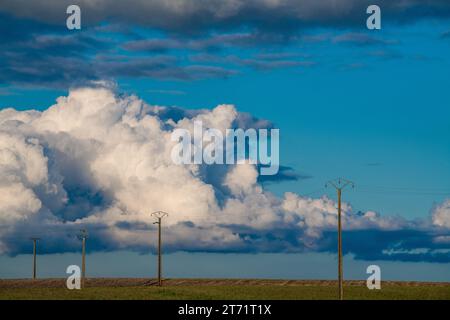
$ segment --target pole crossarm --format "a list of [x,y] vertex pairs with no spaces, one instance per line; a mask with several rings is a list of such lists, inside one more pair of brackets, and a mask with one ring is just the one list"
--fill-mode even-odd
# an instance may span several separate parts
[[81,229],[78,235],[77,235],[80,240],[88,238],[88,233],[86,229]]
[[155,216],[157,219],[161,219],[166,216],[168,216],[168,213],[167,213],[163,211],[156,211],[152,213],[151,212],[151,216]]
[[328,181],[325,185],[325,187],[332,186],[336,189],[338,190],[342,190],[346,188],[347,186],[351,186],[353,189],[355,186],[355,185],[352,181],[342,178],[338,178],[333,180]]

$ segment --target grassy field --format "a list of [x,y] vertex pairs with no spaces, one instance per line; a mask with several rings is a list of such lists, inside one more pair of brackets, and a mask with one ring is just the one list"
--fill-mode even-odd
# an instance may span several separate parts
[[[57,280],[34,282],[27,280],[0,280],[0,299],[136,299],[148,299],[153,300],[168,299],[234,299],[238,300],[265,299],[285,299],[289,300],[306,299],[335,299],[337,295],[337,289],[334,282],[326,281],[273,281],[255,280],[251,281],[225,280],[217,281],[199,280],[167,281],[163,287],[157,287],[151,282],[124,281],[120,282],[109,281],[105,286],[100,285],[107,280],[99,281],[91,281],[83,290],[69,290],[65,288],[63,280]],[[368,290],[362,282],[347,282],[345,288],[345,299],[443,299],[450,300],[450,284],[410,283],[390,282],[382,284],[382,290]]]

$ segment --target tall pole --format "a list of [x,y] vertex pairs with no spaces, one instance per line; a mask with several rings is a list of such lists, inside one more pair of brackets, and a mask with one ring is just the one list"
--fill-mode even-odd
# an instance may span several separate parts
[[87,230],[86,229],[82,229],[81,231],[80,229],[80,233],[78,236],[80,240],[81,238],[82,244],[82,280],[81,278],[82,287],[86,286],[85,285],[86,271],[86,257],[85,259],[86,251],[86,240],[88,236]]
[[339,299],[343,301],[343,267],[342,246],[342,235],[341,214],[341,199],[342,189],[338,189],[337,191],[338,197],[338,270],[339,292]]
[[346,186],[350,185],[354,188],[353,182],[340,178],[333,181],[331,181],[326,184],[326,188],[329,185],[333,186],[337,190],[338,204],[338,278],[339,300],[343,300],[343,264],[342,241],[342,222],[341,205],[342,191]]
[[161,219],[159,216],[158,221],[158,285],[161,286],[162,284],[162,261],[161,242]]
[[31,238],[31,239],[33,242],[33,279],[34,281],[37,277],[37,262],[36,258],[37,250],[37,241],[41,239],[37,238]]
[[86,239],[87,238],[83,237],[82,242],[82,278],[84,283],[85,277],[85,267],[86,269],[85,260],[85,251]]
[[162,286],[162,241],[161,232],[162,218],[166,216],[168,216],[168,214],[162,211],[156,211],[158,212],[154,212],[150,215],[157,217],[157,221],[153,223],[158,225],[158,286]]

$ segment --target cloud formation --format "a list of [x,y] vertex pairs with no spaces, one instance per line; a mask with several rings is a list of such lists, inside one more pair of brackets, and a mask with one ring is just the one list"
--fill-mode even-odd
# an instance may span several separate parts
[[441,204],[435,207],[433,211],[432,217],[433,221],[434,224],[440,226],[450,228],[450,199],[448,199]]
[[[103,0],[95,1],[81,0],[77,2],[82,11],[82,29],[74,32],[67,30],[65,21],[67,17],[66,8],[73,2],[64,0],[27,1],[23,0],[3,0],[0,9],[0,85],[55,88],[62,89],[83,84],[90,80],[109,79],[117,81],[131,78],[164,81],[191,81],[207,79],[224,79],[244,73],[249,69],[266,72],[275,69],[289,69],[295,72],[307,67],[320,66],[329,62],[321,55],[307,58],[293,55],[282,56],[284,50],[303,51],[308,47],[324,42],[333,46],[349,45],[363,48],[369,46],[385,48],[400,43],[394,39],[386,39],[380,34],[374,35],[365,28],[366,10],[371,1],[351,0],[340,1],[292,0],[157,0],[147,1],[139,0],[121,1]],[[450,4],[443,0],[422,1],[414,0],[405,0],[400,3],[384,0],[378,3],[382,8],[384,22],[405,23],[414,22],[422,18],[439,18],[448,19],[450,15]],[[255,49],[267,54],[282,53],[276,59],[257,55]],[[342,70],[358,68],[368,63],[346,63],[349,67]],[[399,54],[382,57],[379,61],[403,57]]]
[[[191,33],[214,29],[235,28],[249,26],[267,30],[294,30],[301,27],[316,26],[326,27],[363,25],[367,16],[366,8],[373,3],[368,0],[345,0],[336,2],[335,0],[207,0],[132,0],[126,1],[98,0],[94,2],[87,0],[80,0],[76,2],[82,9],[84,23],[91,24],[107,21],[140,25],[172,32]],[[420,0],[406,0],[400,1],[381,0],[376,3],[382,8],[383,16],[388,21],[404,23],[427,17],[446,18],[450,17],[450,4],[445,0],[430,0],[425,2]],[[72,2],[68,0],[45,0],[37,2],[32,2],[25,0],[3,0],[0,12],[11,14],[17,17],[26,18],[50,24],[58,24],[65,25],[65,10]]]
[[[269,122],[238,112],[233,105],[220,105],[212,109],[195,110],[149,105],[135,96],[117,95],[111,90],[102,86],[95,88],[82,88],[71,91],[68,96],[59,97],[56,104],[43,111],[18,111],[11,108],[0,110],[0,253],[12,255],[28,251],[30,235],[42,236],[41,250],[45,252],[64,252],[78,250],[79,244],[76,235],[80,228],[87,228],[90,234],[89,251],[126,249],[142,251],[155,248],[156,231],[150,213],[157,210],[167,211],[170,215],[165,220],[165,250],[232,252],[271,252],[336,251],[336,203],[325,196],[315,199],[288,192],[279,198],[263,188],[258,178],[258,169],[253,165],[175,165],[171,159],[171,151],[175,142],[171,141],[171,132],[177,128],[192,130],[194,121],[202,120],[205,127],[223,130],[230,128],[261,128],[271,126]],[[349,204],[344,204],[344,240],[346,253],[351,253],[360,258],[437,261],[450,261],[448,250],[450,219],[448,201],[434,209],[430,218],[422,221],[411,221],[398,217],[385,217],[372,212],[354,212]]]

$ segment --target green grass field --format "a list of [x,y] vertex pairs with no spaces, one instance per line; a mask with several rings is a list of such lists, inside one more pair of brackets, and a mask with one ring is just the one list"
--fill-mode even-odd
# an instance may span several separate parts
[[[289,300],[304,299],[335,299],[337,295],[337,288],[333,285],[319,284],[296,284],[292,285],[270,284],[258,285],[250,284],[235,285],[193,284],[185,285],[179,284],[160,287],[150,285],[128,286],[122,284],[121,286],[90,286],[80,290],[68,290],[63,286],[41,287],[16,287],[0,286],[0,299],[112,299],[148,299],[153,300],[170,299],[205,299],[209,300],[226,299],[244,300],[259,299],[285,299]],[[344,293],[345,299],[387,299],[391,300],[404,299],[443,299],[450,300],[450,285],[430,285],[384,284],[381,290],[368,290],[364,285],[350,285],[346,287]]]

